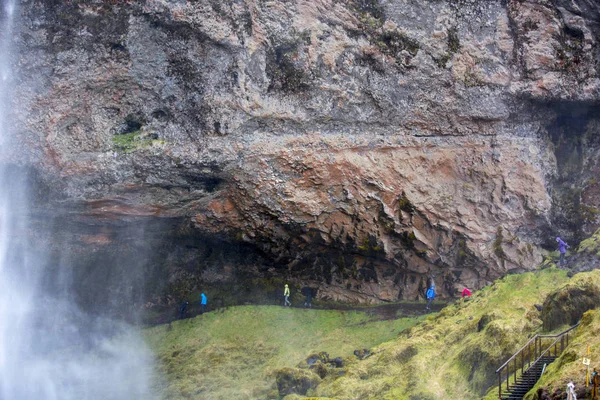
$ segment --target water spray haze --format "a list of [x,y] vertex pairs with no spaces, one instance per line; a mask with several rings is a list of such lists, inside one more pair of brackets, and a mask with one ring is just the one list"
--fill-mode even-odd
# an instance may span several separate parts
[[[18,35],[18,2],[2,0],[0,19],[0,336],[0,400],[151,399],[150,386],[152,363],[151,355],[134,327],[104,315],[101,311],[93,315],[81,309],[74,294],[73,264],[67,265],[68,256],[50,258],[47,251],[36,244],[33,233],[48,228],[31,225],[30,190],[27,168],[14,162],[19,159],[11,145],[13,134],[10,121],[14,77],[19,72],[11,69],[14,40]],[[54,232],[43,232],[49,238]]]

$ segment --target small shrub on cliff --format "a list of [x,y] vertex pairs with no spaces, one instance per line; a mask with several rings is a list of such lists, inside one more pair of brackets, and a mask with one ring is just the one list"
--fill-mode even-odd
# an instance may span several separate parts
[[279,90],[288,93],[296,93],[305,91],[310,88],[310,84],[312,80],[308,70],[307,72],[297,60],[301,50],[305,43],[305,39],[300,36],[275,44],[275,46],[267,51],[267,57],[266,72],[271,81],[269,86],[269,90]]
[[453,54],[459,51],[461,46],[460,41],[458,34],[458,29],[455,27],[448,29],[447,34],[448,35],[447,39],[448,51],[452,54]]
[[398,198],[397,202],[399,210],[404,211],[410,214],[412,214],[415,210],[415,208],[408,198],[405,192],[402,192],[402,193]]
[[500,259],[504,259],[506,255],[502,246],[504,238],[503,233],[503,229],[500,225],[497,229],[497,231],[496,238],[493,244],[493,249],[496,256]]

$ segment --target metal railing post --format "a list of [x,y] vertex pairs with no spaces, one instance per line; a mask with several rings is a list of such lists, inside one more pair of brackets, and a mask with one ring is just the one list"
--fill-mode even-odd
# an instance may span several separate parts
[[523,374],[524,368],[524,355],[522,350],[521,355],[521,374]]

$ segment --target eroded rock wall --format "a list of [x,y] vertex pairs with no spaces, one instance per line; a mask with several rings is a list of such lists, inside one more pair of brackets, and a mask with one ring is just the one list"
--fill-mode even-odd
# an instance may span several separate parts
[[[95,218],[141,216],[192,221],[199,235],[213,235],[228,243],[243,243],[273,267],[268,272],[301,284],[319,285],[320,297],[367,302],[417,298],[432,278],[446,297],[460,284],[477,288],[510,271],[529,270],[539,263],[555,231],[575,239],[579,232],[597,228],[598,184],[592,176],[597,169],[600,83],[598,67],[599,8],[594,1],[347,0],[125,1],[29,1],[22,1],[22,29],[19,39],[22,89],[14,110],[23,151],[16,162],[34,164],[45,182],[52,207],[75,203]],[[574,153],[582,161],[564,162]],[[232,264],[226,261],[214,264],[216,269]],[[572,120],[580,124],[573,135]]]

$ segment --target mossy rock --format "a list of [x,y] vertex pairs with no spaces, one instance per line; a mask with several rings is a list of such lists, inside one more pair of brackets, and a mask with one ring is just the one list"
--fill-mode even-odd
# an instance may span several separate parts
[[468,380],[472,389],[480,394],[484,394],[487,389],[495,383],[495,370],[499,362],[503,358],[496,354],[492,354],[486,349],[478,346],[474,346],[471,348],[467,348],[460,352],[459,357],[461,364],[467,367],[468,376]]
[[319,352],[321,353],[316,353],[312,354],[305,360],[307,365],[311,366],[315,364],[320,361],[322,363],[328,363],[329,361],[329,357],[328,353],[324,352]]
[[305,395],[309,389],[315,388],[319,384],[321,380],[317,374],[310,370],[295,368],[283,368],[277,372],[276,380],[278,391],[280,396],[286,396],[292,394],[296,394]]
[[398,362],[405,363],[409,361],[411,359],[418,354],[418,347],[415,345],[410,345],[404,349],[396,355],[396,358]]
[[584,273],[576,275],[573,280],[564,285],[554,292],[547,296],[544,302],[541,316],[544,330],[550,331],[566,325],[573,325],[577,323],[586,311],[596,308],[600,301],[600,271],[596,270],[588,273]]
[[329,366],[319,361],[310,367],[311,370],[315,373],[322,379],[323,379],[329,375]]
[[598,229],[592,236],[585,240],[581,242],[577,250],[578,253],[582,253],[595,254],[600,256],[600,229]]
[[[472,391],[482,395],[497,381],[496,368],[513,353],[519,344],[518,337],[524,326],[519,323],[515,324],[512,318],[502,317],[501,313],[495,311],[491,311],[481,316],[484,321],[482,329],[475,340],[470,343],[461,350],[458,356],[458,360],[461,366],[463,366],[468,374],[467,380]],[[489,343],[494,343],[493,347]]]
[[500,319],[502,316],[496,311],[492,311],[483,315],[478,322],[477,327],[477,331],[480,332],[491,322],[495,320]]

